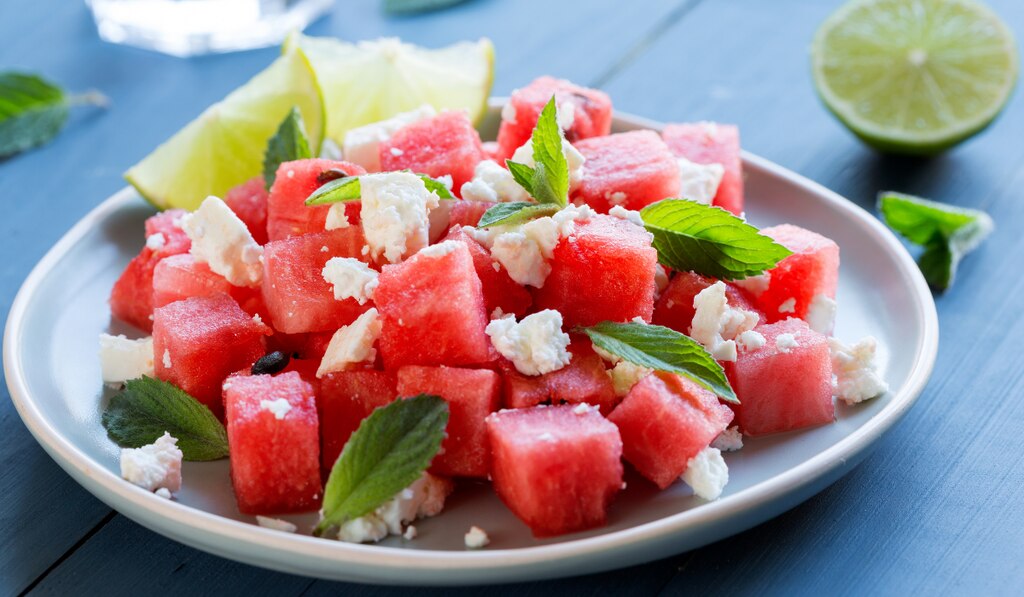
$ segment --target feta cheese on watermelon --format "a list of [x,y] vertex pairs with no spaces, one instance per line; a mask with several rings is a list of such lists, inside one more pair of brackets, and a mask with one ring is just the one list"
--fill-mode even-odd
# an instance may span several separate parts
[[620,205],[614,205],[608,210],[608,215],[631,222],[641,227],[645,226],[639,211],[632,210],[625,208]]
[[680,197],[709,206],[714,200],[725,171],[722,165],[717,163],[705,164],[694,163],[682,156],[677,159],[679,165],[680,179]]
[[476,165],[473,179],[462,185],[460,192],[462,199],[471,201],[500,202],[515,202],[529,201],[530,197],[526,190],[517,183],[510,172],[493,160],[483,160]]
[[757,276],[750,277],[732,282],[737,286],[741,287],[748,292],[755,298],[759,297],[768,289],[771,279],[770,271]]
[[260,405],[260,409],[272,413],[277,420],[283,420],[292,407],[288,400],[283,398],[271,400],[261,400],[259,404]]
[[777,350],[781,353],[789,353],[795,348],[800,347],[794,335],[789,333],[785,333],[777,336],[775,342]]
[[257,515],[256,518],[258,524],[262,527],[289,533],[293,533],[297,531],[296,525],[287,521],[276,518]]
[[593,350],[605,360],[612,364],[613,368],[607,371],[608,376],[612,380],[616,397],[625,397],[634,386],[654,370],[649,368],[635,364],[594,345]]
[[447,497],[454,489],[451,481],[425,472],[418,480],[370,513],[345,523],[339,528],[338,539],[346,542],[361,543],[380,541],[388,535],[404,535],[404,525],[418,519],[435,516],[442,511]]
[[492,256],[505,268],[512,279],[519,284],[541,288],[551,271],[550,260],[556,247],[561,239],[567,237],[576,231],[576,222],[586,222],[597,215],[587,206],[569,205],[552,216],[535,219],[521,226],[507,230],[502,227],[500,232],[489,235],[473,228],[471,236],[486,246],[490,246]]
[[253,238],[246,225],[221,199],[211,196],[206,199],[195,212],[182,217],[181,226],[191,240],[191,254],[199,261],[206,262],[212,271],[221,275],[234,285],[254,287],[259,285],[262,280],[263,270],[261,262],[263,249]]
[[359,305],[364,305],[368,300],[372,300],[374,292],[378,284],[378,272],[369,267],[366,263],[354,258],[342,257],[336,257],[328,260],[322,271],[323,279],[333,286],[335,299],[340,300],[351,298],[356,300]]
[[361,177],[361,216],[364,233],[371,253],[375,259],[382,256],[390,263],[395,263],[427,246],[429,242],[430,223],[428,213],[439,206],[439,198],[434,192],[428,191],[422,180],[414,174],[406,172],[394,172]]
[[888,391],[889,386],[880,376],[876,368],[875,357],[877,342],[874,337],[868,336],[851,346],[846,345],[836,338],[828,338],[834,374],[836,378],[835,395],[848,404],[855,404],[878,396]]
[[756,350],[764,346],[766,342],[765,336],[754,330],[748,330],[739,334],[736,339],[737,346],[740,352]]
[[689,460],[686,471],[682,474],[682,480],[693,489],[695,494],[700,498],[710,501],[717,499],[721,494],[729,479],[728,468],[718,448],[708,447],[699,452],[696,456]]
[[752,330],[758,323],[759,317],[756,313],[732,307],[728,303],[725,283],[719,281],[699,292],[694,299],[695,313],[689,335],[695,340],[705,346],[715,359],[726,361],[735,361],[737,356],[736,337],[746,331]]
[[124,479],[148,491],[157,491],[162,488],[172,493],[180,491],[182,479],[181,472],[182,452],[177,446],[177,439],[166,432],[153,443],[137,448],[126,448],[121,450],[120,462],[121,474]]
[[103,333],[99,337],[100,348],[99,353],[103,382],[110,384],[118,384],[147,375],[152,377],[154,373],[154,356],[153,339],[150,337],[134,340],[129,339],[122,335],[115,336]]
[[778,307],[778,311],[781,315],[781,313],[795,313],[796,300],[794,297],[790,297],[781,303]]
[[816,294],[812,300],[805,318],[812,330],[827,335],[831,334],[834,328],[837,311],[837,302],[825,294]]
[[[567,162],[569,173],[569,192],[571,193],[579,187],[584,177],[584,166],[586,159],[570,142],[563,138],[562,143],[563,152]],[[527,141],[512,154],[511,161],[526,165],[532,168],[536,167],[536,163],[533,156],[533,147],[532,138]]]
[[370,308],[352,323],[339,329],[332,337],[316,374],[319,379],[330,373],[345,370],[349,365],[364,362],[372,362],[376,357],[376,350],[374,346],[381,333],[382,325],[376,308]]
[[743,443],[742,434],[737,426],[732,426],[723,431],[711,444],[711,448],[715,448],[723,452],[737,451],[743,448]]
[[347,214],[347,202],[339,202],[331,205],[327,213],[325,223],[325,230],[333,230],[347,228],[350,224]]
[[457,249],[460,245],[459,241],[451,240],[446,240],[427,247],[419,251],[419,255],[429,258],[439,258],[449,254]]
[[156,233],[147,237],[146,242],[146,246],[152,250],[156,251],[163,248],[166,244],[166,237],[161,233]]
[[352,129],[346,132],[343,142],[342,152],[345,160],[360,165],[369,172],[379,172],[381,168],[379,156],[379,148],[381,143],[386,141],[399,130],[406,126],[426,119],[436,115],[436,111],[431,105],[425,104],[418,108],[410,111],[397,114],[391,118]]
[[464,536],[464,542],[467,549],[480,549],[486,546],[490,543],[490,539],[487,533],[479,527],[474,525],[470,529]]
[[571,341],[569,335],[562,331],[562,315],[556,310],[544,310],[528,316],[518,323],[513,316],[493,320],[487,325],[486,332],[490,337],[494,348],[503,356],[511,360],[519,372],[528,375],[539,375],[560,369],[568,364],[572,356],[567,349]]

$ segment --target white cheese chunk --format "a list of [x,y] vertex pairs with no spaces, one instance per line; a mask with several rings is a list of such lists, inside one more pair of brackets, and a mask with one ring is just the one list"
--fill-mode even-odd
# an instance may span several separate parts
[[816,294],[813,298],[807,312],[806,320],[810,328],[819,333],[827,335],[831,334],[834,328],[837,311],[837,303],[825,294]]
[[760,297],[769,287],[771,276],[770,271],[757,276],[748,277],[744,279],[735,281],[734,284],[743,288],[756,298]]
[[613,205],[608,212],[608,215],[628,221],[637,225],[637,226],[644,227],[644,223],[640,214],[638,211],[626,209],[620,205]]
[[587,206],[578,206],[570,205],[549,217],[537,218],[522,225],[509,228],[501,227],[497,230],[482,231],[472,228],[466,228],[474,239],[489,247],[493,258],[505,267],[510,277],[519,284],[541,288],[551,270],[549,261],[559,240],[572,234],[576,228],[575,224],[592,218],[597,214]]
[[613,384],[614,390],[617,397],[625,397],[633,387],[648,375],[652,373],[653,369],[635,364],[605,350],[595,344],[592,349],[605,360],[613,365],[613,368],[606,371]]
[[259,526],[266,528],[283,532],[292,533],[296,532],[297,528],[295,524],[281,519],[257,515],[256,519]]
[[155,251],[163,248],[166,244],[166,238],[164,234],[160,233],[155,233],[155,234],[148,236],[146,240],[146,246],[150,249]]
[[269,400],[264,399],[260,401],[260,409],[272,413],[277,420],[283,420],[293,407],[288,400],[284,398],[277,398],[279,399]]
[[738,348],[741,352],[745,352],[757,350],[764,346],[767,341],[763,335],[753,330],[748,330],[739,334],[736,338],[736,343]]
[[329,231],[339,229],[349,228],[350,224],[346,211],[347,202],[339,202],[331,205],[327,213],[325,224],[325,229]]
[[342,151],[345,160],[360,165],[369,172],[377,172],[381,171],[380,156],[380,145],[391,138],[397,131],[404,127],[429,118],[436,115],[436,110],[431,106],[425,104],[414,110],[400,113],[391,118],[351,129],[345,133]]
[[869,335],[850,347],[835,338],[828,338],[834,374],[836,378],[835,389],[836,396],[848,404],[855,404],[878,396],[888,391],[889,386],[880,376],[875,363],[875,355],[877,348],[877,340]]
[[381,256],[391,263],[395,263],[427,246],[429,242],[430,225],[429,212],[438,207],[439,199],[434,192],[428,191],[422,180],[414,174],[406,172],[394,172],[360,177],[361,191],[361,220],[369,250],[375,260]]
[[446,499],[452,489],[451,482],[424,472],[418,480],[370,513],[342,524],[338,532],[338,540],[356,543],[377,542],[389,535],[403,535],[406,531],[403,526],[418,519],[435,516],[442,511]]
[[211,196],[204,200],[195,212],[183,216],[181,226],[192,242],[190,251],[196,260],[207,263],[211,270],[227,279],[232,285],[254,287],[259,286],[263,275],[262,257],[263,249],[253,238],[245,224],[221,199]]
[[121,450],[120,461],[121,476],[126,480],[153,493],[162,488],[174,494],[180,490],[182,479],[181,473],[182,453],[177,446],[177,439],[166,432],[153,443],[139,448],[126,448]]
[[789,353],[793,349],[798,347],[799,345],[794,335],[787,333],[783,333],[776,337],[775,345],[777,350],[782,353]]
[[470,529],[464,536],[464,542],[467,549],[480,549],[486,546],[490,543],[490,539],[487,533],[479,527],[474,525]]
[[709,501],[716,500],[721,494],[729,479],[728,468],[718,448],[708,447],[689,460],[686,471],[682,474],[682,480],[693,489],[696,496]]
[[332,337],[316,374],[319,379],[330,373],[345,370],[350,365],[363,362],[372,361],[376,358],[376,350],[374,346],[381,333],[382,325],[376,308],[370,308],[352,323],[339,329]]
[[431,245],[421,250],[416,254],[428,258],[439,258],[448,255],[457,249],[461,243],[455,240],[448,240],[432,245]]
[[570,336],[562,331],[562,315],[557,311],[548,309],[532,314],[517,323],[514,316],[491,320],[485,331],[490,337],[493,345],[498,352],[512,361],[517,370],[525,375],[538,375],[561,369],[570,362],[571,354],[566,350],[570,342]]
[[706,205],[711,204],[718,190],[724,174],[724,167],[720,164],[698,164],[681,157],[678,160],[681,187],[680,197]]
[[717,436],[710,446],[723,452],[728,452],[737,451],[743,448],[743,442],[742,435],[738,426],[733,426],[728,428]]
[[790,297],[781,303],[778,308],[778,313],[795,313],[796,301],[795,297]]
[[751,330],[757,325],[759,317],[756,313],[729,306],[724,282],[719,281],[703,290],[694,297],[693,305],[695,313],[690,329],[690,336],[705,347],[716,360],[735,361],[737,356],[736,338],[745,331]]
[[336,300],[354,299],[361,305],[372,299],[378,284],[378,272],[365,263],[357,259],[344,257],[334,257],[327,261],[322,271],[323,279],[333,286],[334,296]]
[[517,202],[530,201],[530,197],[526,190],[516,182],[513,176],[508,170],[492,160],[483,160],[476,165],[473,179],[462,185],[460,194],[463,200],[494,202]]
[[113,336],[102,332],[99,337],[99,353],[103,382],[110,384],[118,384],[132,379],[154,375],[154,354],[153,341],[151,337],[135,340],[128,339],[123,335]]

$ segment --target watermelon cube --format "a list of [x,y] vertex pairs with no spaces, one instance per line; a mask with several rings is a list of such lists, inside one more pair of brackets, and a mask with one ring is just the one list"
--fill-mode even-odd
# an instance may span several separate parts
[[462,185],[472,179],[475,167],[484,157],[479,134],[464,111],[447,111],[405,126],[380,145],[380,160],[382,172],[407,169],[436,178],[447,175],[452,177],[454,189],[461,189]]
[[223,396],[226,412],[232,483],[240,513],[252,515],[271,515],[315,510],[319,508],[322,496],[319,463],[319,441],[318,420],[313,387],[294,372],[277,375],[232,376],[223,385]]
[[509,408],[526,408],[544,403],[557,404],[565,403],[572,404],[584,403],[598,407],[602,414],[608,414],[615,407],[617,399],[612,381],[608,374],[603,359],[592,352],[582,355],[575,345],[571,345],[570,350],[573,354],[570,363],[559,370],[536,376],[523,375],[510,366],[503,369],[504,397],[504,405]]
[[222,418],[221,383],[231,373],[248,368],[265,353],[263,337],[271,330],[244,312],[232,298],[224,294],[205,297],[194,297],[172,303],[154,310],[153,335],[156,377],[176,385],[207,406],[217,417]]
[[382,329],[379,343],[381,355],[386,368],[393,369],[406,365],[443,365],[461,366],[485,363],[491,360],[491,344],[484,330],[488,322],[481,282],[476,272],[470,251],[464,243],[452,243],[450,252],[442,254],[417,253],[402,263],[386,265],[382,268],[374,299],[382,321]]
[[518,318],[522,318],[533,301],[531,294],[522,286],[513,281],[506,270],[497,262],[483,246],[463,231],[457,226],[447,234],[445,240],[454,240],[465,244],[469,250],[473,260],[475,270],[481,282],[485,305],[486,313],[490,314],[498,307],[505,314],[513,313]]
[[[554,94],[559,113],[572,112],[571,125],[565,129],[565,138],[572,143],[587,138],[604,136],[610,134],[612,115],[612,103],[608,95],[598,90],[582,87],[565,80],[544,76],[535,80],[525,87],[514,91],[502,113],[502,120],[497,137],[496,161],[502,163],[530,138],[543,108]],[[565,104],[571,104],[572,108],[565,108]]]
[[449,210],[449,229],[459,226],[476,226],[485,212],[496,204],[485,201],[476,201],[460,200],[448,202]]
[[191,254],[181,254],[168,257],[158,262],[154,270],[153,279],[153,307],[160,307],[185,298],[221,294],[232,294],[233,287],[224,277],[212,271],[205,262],[197,262]]
[[[327,216],[330,206],[306,206],[304,202],[321,184],[317,179],[325,170],[337,169],[351,176],[361,175],[367,173],[362,167],[348,162],[320,159],[306,159],[282,163],[279,167],[267,201],[267,238],[271,241],[312,233],[324,232]],[[351,224],[358,222],[359,202],[353,202],[346,205],[346,214]]]
[[606,213],[611,207],[618,205],[631,210],[639,210],[649,204],[671,197],[678,197],[680,192],[680,178],[678,161],[661,138],[654,131],[640,130],[587,139],[575,144],[576,148],[585,158],[585,176],[573,196],[574,201],[583,201],[599,212]]
[[[655,324],[664,326],[688,335],[695,314],[694,299],[699,293],[717,282],[715,279],[692,272],[677,272],[672,278],[669,284],[662,293],[656,304],[652,321]],[[763,320],[763,315],[757,306],[756,299],[746,290],[726,282],[726,295],[728,304],[732,307],[754,312]]]
[[783,260],[773,269],[769,271],[769,282],[767,288],[758,298],[759,305],[770,322],[796,317],[806,319],[816,296],[823,295],[834,300],[837,288],[840,257],[839,246],[831,239],[794,225],[785,224],[778,226],[762,229],[761,232],[791,250],[793,254]]
[[574,233],[561,239],[553,251],[551,270],[542,287],[534,293],[534,310],[555,309],[562,313],[566,327],[593,325],[602,321],[626,322],[638,316],[650,322],[654,306],[656,251],[651,245],[650,234],[642,228],[619,218],[599,215],[586,222],[576,224]]
[[698,164],[721,164],[724,169],[723,177],[712,203],[737,215],[743,212],[744,198],[742,164],[739,133],[737,126],[707,122],[699,123],[675,124],[666,125],[662,133],[662,137],[674,155]]
[[397,397],[397,383],[395,373],[371,370],[353,370],[328,374],[320,380],[319,399],[320,408],[322,468],[326,476],[333,466],[352,433],[357,429],[362,421],[377,408],[389,404]]
[[804,321],[792,318],[780,322],[759,326],[754,330],[765,336],[766,344],[757,350],[740,352],[735,363],[726,370],[740,403],[735,409],[739,426],[747,435],[759,435],[792,430],[831,422],[835,419],[832,386],[832,369],[827,338],[809,328]]
[[262,287],[263,297],[275,329],[288,334],[327,331],[334,331],[353,321],[370,306],[360,305],[355,299],[335,300],[333,287],[323,278],[322,271],[327,261],[333,257],[366,258],[361,256],[361,248],[366,244],[359,226],[352,226],[342,229],[299,236],[268,242],[264,252],[264,279]]
[[618,429],[592,407],[563,405],[498,411],[485,419],[492,459],[492,478],[495,491],[516,516],[528,525],[536,537],[549,537],[601,526],[606,523],[608,507],[622,487],[623,467],[621,461],[623,446]]
[[733,414],[729,408],[721,404],[713,393],[682,376],[656,371],[636,384],[608,418],[621,432],[624,457],[637,471],[663,489],[669,486],[685,472],[689,461],[712,442],[732,422]]
[[288,334],[276,332],[267,339],[268,350],[277,351],[290,355],[294,358],[309,360],[319,362],[323,357],[336,330],[334,331]]
[[265,182],[263,176],[257,176],[231,189],[226,193],[224,201],[233,212],[243,221],[256,242],[263,246],[268,241],[267,228],[267,214],[269,194],[265,187]]
[[397,370],[397,395],[408,397],[424,394],[438,395],[449,404],[449,419],[441,451],[434,460],[431,471],[440,475],[485,478],[489,471],[489,457],[484,422],[487,416],[499,407],[501,398],[501,380],[496,372],[484,369],[468,369],[442,366],[438,367],[407,366]]

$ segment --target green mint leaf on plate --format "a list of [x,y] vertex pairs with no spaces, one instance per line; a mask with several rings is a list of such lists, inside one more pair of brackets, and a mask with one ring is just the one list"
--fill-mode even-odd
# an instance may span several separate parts
[[69,107],[82,104],[105,106],[108,100],[96,91],[70,97],[58,86],[36,75],[14,72],[0,73],[0,158],[6,158],[49,141],[62,129],[68,117]]
[[512,225],[521,224],[538,217],[550,216],[560,210],[559,206],[552,204],[542,204],[530,202],[508,202],[495,204],[483,214],[477,225],[478,228],[485,228],[500,225]]
[[421,394],[415,397],[397,400],[372,412],[351,436],[333,467],[325,487],[321,521],[314,530],[314,534],[321,535],[329,529],[369,513],[417,480],[427,468],[439,450],[444,436],[449,414],[447,403],[439,397]]
[[[325,205],[335,203],[359,200],[361,196],[361,187],[358,176],[350,176],[337,169],[328,169],[321,173],[317,179],[321,186],[304,201],[307,206]],[[455,198],[446,184],[427,175],[417,173],[416,175],[422,180],[427,190],[436,193],[441,200],[454,200]]]
[[143,378],[127,381],[123,390],[112,397],[102,417],[102,423],[110,438],[122,447],[136,448],[152,443],[166,431],[176,438],[185,460],[198,461],[216,460],[228,456],[227,434],[223,425],[208,408],[187,393],[172,384],[143,375]]
[[275,134],[269,141],[264,155],[263,172],[266,188],[269,190],[274,182],[277,170],[281,163],[313,157],[301,115],[296,107],[293,107],[280,125]]
[[585,333],[597,347],[635,364],[653,369],[682,375],[711,391],[724,400],[738,404],[738,400],[721,366],[702,345],[689,337],[666,327],[639,323],[617,323],[606,321],[593,326],[577,328],[579,332]]
[[420,13],[444,9],[453,6],[466,2],[468,0],[384,0],[384,11],[391,14],[401,14]]
[[892,192],[881,192],[879,196],[879,210],[885,223],[912,243],[924,248],[918,259],[918,264],[927,282],[934,288],[941,291],[952,285],[959,262],[967,254],[975,249],[994,229],[994,223],[989,215],[979,210],[951,206],[908,195]]
[[758,229],[723,209],[681,199],[666,199],[647,206],[640,211],[646,229],[654,235],[653,244],[661,264],[679,271],[690,271],[723,280],[736,280],[758,275],[771,268],[793,253],[772,239],[759,233]]
[[541,112],[531,138],[535,167],[507,160],[506,163],[515,180],[539,203],[555,204],[564,207],[568,202],[568,165],[562,146],[563,134],[557,123],[557,113],[554,95]]

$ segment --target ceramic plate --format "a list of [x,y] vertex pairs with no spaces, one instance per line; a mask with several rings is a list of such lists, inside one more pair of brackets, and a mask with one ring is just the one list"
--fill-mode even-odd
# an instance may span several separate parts
[[[97,334],[133,331],[110,321],[107,300],[112,283],[143,244],[143,220],[154,212],[130,189],[122,190],[99,205],[59,241],[25,281],[10,311],[4,342],[4,364],[11,395],[24,422],[43,447],[79,483],[118,512],[159,533],[208,552],[268,568],[331,579],[393,584],[460,584],[504,582],[576,575],[636,564],[692,549],[752,527],[802,502],[850,470],[915,401],[932,370],[938,343],[938,326],[933,299],[916,266],[899,241],[870,214],[825,188],[756,156],[745,154],[747,214],[759,227],[789,222],[820,232],[838,242],[842,250],[837,335],[850,342],[870,333],[880,340],[880,362],[893,391],[883,397],[853,408],[838,406],[836,423],[809,430],[746,441],[744,450],[727,455],[731,479],[721,500],[703,503],[681,482],[661,493],[639,478],[627,477],[628,488],[615,500],[607,527],[547,540],[535,540],[485,485],[467,485],[454,495],[442,516],[416,523],[420,537],[410,542],[395,538],[378,545],[354,545],[268,530],[236,511],[228,474],[228,461],[184,464],[184,488],[175,502],[162,499],[119,479],[118,448],[107,438],[99,420],[108,395],[102,387],[97,350]],[[483,527],[493,539],[487,550],[465,551],[462,537],[472,524]],[[619,114],[615,129],[658,128],[659,124]],[[494,133],[500,100],[495,100],[483,131]],[[308,533],[314,516],[289,517]]]

